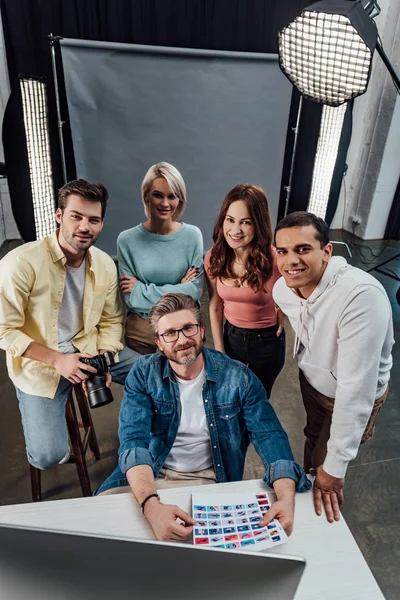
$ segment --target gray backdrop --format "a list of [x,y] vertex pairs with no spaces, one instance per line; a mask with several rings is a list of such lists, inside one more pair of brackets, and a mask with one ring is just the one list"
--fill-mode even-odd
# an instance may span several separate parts
[[103,182],[110,191],[109,207],[104,228],[98,245],[112,255],[116,254],[116,239],[119,232],[145,220],[142,207],[140,185],[146,171],[153,163],[164,160],[174,164],[181,172],[187,185],[188,205],[182,220],[200,227],[204,235],[205,249],[211,246],[213,224],[224,196],[236,183],[245,182],[260,185],[267,192],[274,224],[276,219],[291,91],[291,85],[281,73],[275,55],[170,48],[65,39],[60,42],[78,177]]

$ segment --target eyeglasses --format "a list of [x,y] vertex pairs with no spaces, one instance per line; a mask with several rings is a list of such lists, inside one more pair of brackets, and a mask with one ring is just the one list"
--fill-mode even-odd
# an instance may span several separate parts
[[162,334],[158,335],[163,338],[164,342],[168,343],[172,343],[178,341],[180,332],[182,332],[185,337],[188,338],[194,337],[199,331],[200,324],[196,323],[197,324],[187,324],[182,328],[174,330],[170,330]]

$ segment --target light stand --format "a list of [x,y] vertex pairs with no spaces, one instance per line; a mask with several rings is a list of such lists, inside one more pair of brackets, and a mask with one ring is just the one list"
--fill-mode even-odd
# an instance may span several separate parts
[[288,215],[287,214],[291,193],[291,189],[293,177],[295,160],[298,139],[300,119],[303,99],[300,94],[295,127],[292,130],[294,134],[294,139],[293,143],[291,160],[289,176],[288,183],[284,188],[286,192],[286,198],[285,203],[284,216]]
[[[278,33],[279,65],[284,74],[305,98],[330,106],[336,107],[364,93],[367,89],[371,72],[373,52],[376,48],[391,76],[397,91],[400,95],[400,80],[383,49],[373,18],[381,12],[377,0],[322,0],[303,9],[296,18]],[[369,270],[376,270],[400,281],[400,279],[380,270],[382,266],[399,257],[400,253],[394,257]]]
[[67,173],[65,155],[63,135],[63,127],[65,123],[61,117],[58,80],[56,62],[55,45],[63,38],[60,36],[54,36],[51,32],[48,36],[50,41],[51,56],[52,62],[52,67],[54,82],[56,105],[58,128],[59,139],[61,159],[63,178],[63,184],[67,183]]

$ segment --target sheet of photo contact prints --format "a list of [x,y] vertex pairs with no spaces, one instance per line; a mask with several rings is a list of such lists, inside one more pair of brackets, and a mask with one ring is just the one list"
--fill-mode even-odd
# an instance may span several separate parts
[[193,541],[195,545],[207,546],[215,548],[234,549],[244,548],[255,551],[269,548],[287,541],[287,536],[279,522],[275,519],[265,527],[260,527],[259,523],[263,515],[271,505],[268,495],[264,493],[214,494],[201,493],[192,495],[192,514],[197,523],[193,529]]

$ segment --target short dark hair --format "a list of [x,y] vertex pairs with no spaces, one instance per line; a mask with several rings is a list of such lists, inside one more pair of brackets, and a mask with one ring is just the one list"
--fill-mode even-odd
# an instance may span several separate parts
[[105,186],[100,183],[91,183],[83,179],[77,179],[67,183],[58,191],[58,206],[63,212],[66,207],[68,196],[73,194],[81,196],[86,200],[100,202],[101,204],[101,218],[104,219],[107,206],[107,202],[109,195]]
[[320,243],[321,247],[325,247],[329,242],[329,228],[326,222],[321,218],[309,212],[303,211],[298,211],[289,214],[279,221],[275,229],[274,242],[276,246],[276,234],[278,230],[288,228],[308,226],[310,225],[314,227],[316,231],[315,237]]

